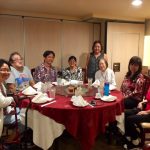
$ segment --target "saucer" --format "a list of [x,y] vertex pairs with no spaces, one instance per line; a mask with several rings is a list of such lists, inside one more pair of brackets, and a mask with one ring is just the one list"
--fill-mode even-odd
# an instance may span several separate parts
[[100,97],[96,97],[96,96],[93,98],[98,100],[102,98]]

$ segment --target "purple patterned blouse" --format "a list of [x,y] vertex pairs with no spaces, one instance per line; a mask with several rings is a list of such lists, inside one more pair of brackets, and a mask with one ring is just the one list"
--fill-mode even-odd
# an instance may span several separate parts
[[56,68],[52,66],[50,69],[47,69],[44,64],[43,62],[42,64],[35,69],[35,72],[33,77],[35,82],[39,82],[40,81],[44,83],[47,82],[55,82],[57,79],[57,73]]

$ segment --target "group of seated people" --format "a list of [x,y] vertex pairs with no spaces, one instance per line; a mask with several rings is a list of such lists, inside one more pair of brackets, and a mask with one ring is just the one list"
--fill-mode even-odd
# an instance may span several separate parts
[[[47,82],[53,82],[57,81],[57,69],[52,64],[55,58],[55,53],[50,50],[46,50],[43,54],[43,58],[44,60],[42,64],[35,68],[34,76],[32,77],[30,69],[23,64],[23,59],[19,53],[15,52],[11,54],[9,60],[9,64],[5,59],[0,59],[0,135],[1,135],[3,124],[3,107],[6,111],[6,107],[13,101],[13,98],[7,96],[6,91],[4,84],[9,92],[14,93],[18,90],[24,89],[30,85],[31,86],[40,81],[44,83]],[[143,98],[143,94],[144,82],[145,82],[144,77],[141,72],[142,72],[142,62],[141,58],[137,56],[133,56],[129,61],[128,67],[128,71],[126,74],[121,86],[121,90],[123,94],[124,98],[125,116],[125,137],[127,140],[133,147],[138,145],[140,141],[139,140],[138,133],[136,130],[136,126],[141,122],[150,122],[150,107],[148,102],[147,106],[144,112],[141,108],[141,103]],[[102,51],[102,47],[100,41],[95,41],[92,48],[92,53],[90,53],[87,59],[87,78],[92,78],[94,83],[95,80],[106,81],[115,86],[116,86],[115,75],[113,71],[108,67],[108,63],[106,54]],[[83,75],[82,68],[77,65],[77,60],[75,56],[70,56],[68,60],[69,67],[61,70],[61,77],[67,80],[78,80],[83,81]],[[146,99],[150,102],[150,87]],[[4,118],[8,116],[4,112]],[[13,122],[13,120],[10,121]]]

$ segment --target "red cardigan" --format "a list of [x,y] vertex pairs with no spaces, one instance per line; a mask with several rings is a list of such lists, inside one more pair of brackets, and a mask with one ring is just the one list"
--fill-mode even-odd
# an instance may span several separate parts
[[150,110],[150,86],[146,96],[147,103],[146,108],[146,110]]

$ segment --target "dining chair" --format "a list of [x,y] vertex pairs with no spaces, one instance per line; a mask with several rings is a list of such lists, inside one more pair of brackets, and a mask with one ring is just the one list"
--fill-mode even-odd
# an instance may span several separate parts
[[[11,106],[14,107],[15,123],[11,124],[5,124],[4,127],[6,132],[5,132],[4,136],[3,136],[1,141],[3,149],[5,149],[5,145],[13,145],[11,144],[17,145],[17,148],[22,149],[28,149],[28,143],[29,145],[28,141],[32,139],[29,139],[30,136],[31,138],[31,136],[28,129],[28,124],[27,119],[28,115],[28,111],[31,105],[31,98],[24,95],[16,94],[9,93],[8,96],[12,96],[13,97],[15,102],[13,102],[15,103]],[[27,107],[26,106],[25,116],[25,120],[24,129],[23,133],[20,133],[18,127],[18,121],[16,107],[19,107],[21,104],[23,100],[27,100],[28,98],[29,102],[29,103]],[[16,129],[15,130],[16,134],[16,138],[12,141],[7,142],[7,140],[5,140],[9,135],[9,130],[13,129],[12,130]],[[32,144],[32,142],[29,143]]]
[[[4,149],[5,149],[4,147],[6,146],[4,145],[9,145],[9,146],[14,144],[17,145],[17,146],[20,150],[21,148],[20,142],[21,138],[18,127],[18,121],[17,114],[16,105],[17,107],[16,102],[14,102],[9,105],[12,107],[13,111],[12,110],[11,115],[14,115],[15,117],[15,122],[10,124],[4,124],[2,139],[2,148]],[[15,129],[15,137],[13,139],[9,139],[9,136],[11,136],[10,132],[11,130],[14,131]]]
[[82,68],[83,78],[83,82],[85,83],[89,82],[87,81],[86,72],[86,68]]
[[31,71],[32,76],[34,76],[35,70],[35,68],[32,68]]

